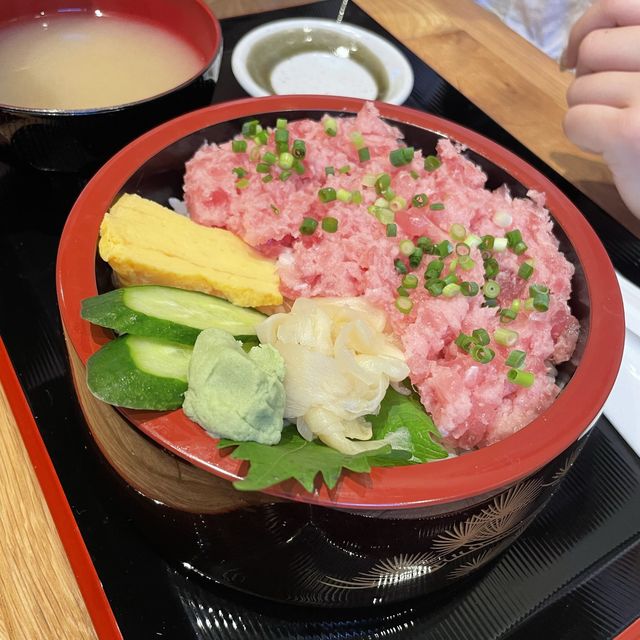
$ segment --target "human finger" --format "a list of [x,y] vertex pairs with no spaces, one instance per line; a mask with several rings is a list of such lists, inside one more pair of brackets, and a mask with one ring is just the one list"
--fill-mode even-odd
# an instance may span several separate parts
[[576,76],[602,71],[640,71],[640,26],[629,26],[612,29],[601,29],[590,32],[582,41],[579,47],[576,68]]
[[583,149],[594,153],[603,154],[612,141],[619,138],[621,110],[615,107],[593,104],[580,104],[569,109],[565,115],[563,124],[565,133],[572,142]]
[[570,107],[587,104],[602,105],[620,108],[635,106],[640,106],[640,72],[629,72],[609,71],[580,76],[574,80],[567,91],[567,102]]
[[640,24],[640,2],[631,2],[627,0],[601,0],[590,6],[573,26],[569,35],[567,47],[562,57],[561,64],[564,68],[576,68],[579,46],[586,36],[593,31],[600,29],[608,29],[616,27],[636,25]]

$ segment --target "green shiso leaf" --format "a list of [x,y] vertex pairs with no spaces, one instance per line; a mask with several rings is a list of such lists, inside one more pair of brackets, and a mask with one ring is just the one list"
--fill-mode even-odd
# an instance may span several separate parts
[[389,387],[382,402],[378,414],[364,417],[373,426],[373,440],[382,440],[393,441],[392,434],[405,435],[407,442],[403,448],[409,448],[412,454],[411,461],[418,463],[445,458],[449,455],[445,448],[439,443],[440,435],[430,415],[426,413],[418,399],[413,395],[403,395]]
[[367,473],[375,466],[391,466],[407,464],[410,456],[409,452],[395,450],[388,444],[382,443],[379,449],[363,452],[356,455],[346,455],[330,448],[318,441],[307,441],[298,434],[294,426],[285,426],[279,445],[266,445],[254,442],[238,442],[230,440],[221,440],[218,444],[218,448],[237,447],[231,454],[232,458],[249,461],[250,465],[246,476],[234,483],[234,487],[241,490],[255,491],[264,489],[289,479],[295,479],[309,492],[313,491],[315,478],[320,473],[328,488],[332,489],[336,484],[344,468],[359,473]]

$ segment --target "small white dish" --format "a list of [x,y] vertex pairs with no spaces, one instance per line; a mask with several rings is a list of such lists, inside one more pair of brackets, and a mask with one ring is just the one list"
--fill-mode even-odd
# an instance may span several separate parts
[[402,104],[410,96],[414,80],[412,68],[404,55],[388,41],[372,32],[354,25],[321,18],[294,18],[270,22],[248,32],[237,44],[232,53],[232,70],[239,83],[247,93],[256,97],[274,94],[308,94],[339,95]]

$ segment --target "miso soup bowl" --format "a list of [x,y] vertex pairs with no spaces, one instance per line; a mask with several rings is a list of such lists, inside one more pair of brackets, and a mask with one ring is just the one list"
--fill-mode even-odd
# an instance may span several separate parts
[[[293,481],[253,494],[234,492],[229,483],[244,474],[242,463],[220,453],[211,437],[180,412],[121,411],[130,424],[163,449],[208,473],[211,479],[207,505],[194,509],[176,507],[163,489],[127,486],[133,515],[180,565],[222,584],[266,598],[296,604],[344,607],[378,605],[417,596],[455,584],[495,558],[525,530],[563,481],[598,417],[615,379],[622,355],[624,328],[623,307],[614,272],[604,248],[583,216],[551,182],[515,155],[474,132],[440,118],[403,107],[379,103],[380,114],[402,131],[407,142],[432,154],[439,137],[447,136],[468,146],[465,153],[485,170],[489,189],[506,183],[515,196],[525,196],[529,189],[545,192],[561,249],[575,266],[571,307],[582,329],[575,355],[558,370],[558,382],[563,388],[553,405],[517,433],[491,446],[439,462],[392,468],[375,468],[370,475],[345,473],[333,491],[320,484],[312,494]],[[147,133],[120,152],[91,180],[75,204],[62,235],[58,262],[57,283],[62,320],[73,348],[83,362],[113,335],[80,319],[80,301],[112,287],[110,270],[97,254],[98,227],[104,213],[122,193],[132,191],[166,205],[168,197],[181,198],[184,164],[205,140],[221,142],[230,139],[250,117],[274,127],[277,117],[318,119],[327,112],[339,117],[357,112],[363,104],[358,99],[312,96],[276,96],[225,103],[182,116]]]
[[134,102],[101,108],[69,110],[51,109],[36,109],[0,103],[0,158],[21,169],[30,168],[45,171],[64,172],[89,176],[112,155],[137,136],[159,124],[181,114],[210,104],[219,72],[222,55],[222,36],[219,22],[203,0],[145,0],[133,2],[128,0],[4,0],[0,4],[0,29],[27,18],[43,22],[57,14],[70,11],[91,14],[127,16],[154,24],[187,41],[200,56],[202,63],[198,72],[180,84],[158,95],[152,95]]

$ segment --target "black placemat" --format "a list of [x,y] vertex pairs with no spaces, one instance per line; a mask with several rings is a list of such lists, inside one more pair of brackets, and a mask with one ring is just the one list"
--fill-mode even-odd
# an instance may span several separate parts
[[[613,637],[640,615],[640,461],[605,419],[601,419],[557,495],[525,534],[494,563],[457,589],[400,605],[363,611],[311,610],[267,603],[210,584],[167,562],[132,524],[122,503],[128,491],[101,458],[89,436],[73,391],[57,310],[54,277],[57,243],[66,212],[81,185],[69,177],[17,174],[0,164],[0,330],[125,639],[340,639],[378,638],[491,639],[552,637],[562,639],[599,640]],[[583,210],[604,241],[618,268],[637,283],[640,242],[544,165],[420,61],[406,51],[416,74],[415,88],[407,104],[442,115],[486,134],[522,156],[553,179]],[[226,48],[216,101],[244,95],[230,72],[230,53],[236,41],[254,25],[287,15],[336,16],[339,2],[333,0],[295,9],[222,21]],[[344,19],[384,34],[383,30],[352,3]]]

